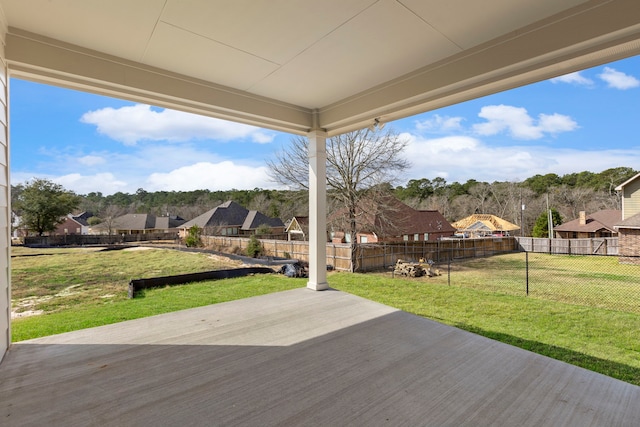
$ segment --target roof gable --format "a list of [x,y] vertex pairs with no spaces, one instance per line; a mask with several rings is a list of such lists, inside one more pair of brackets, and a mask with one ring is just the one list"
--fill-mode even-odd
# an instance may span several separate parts
[[302,232],[306,235],[308,232],[309,218],[306,216],[294,216],[289,222],[286,227],[285,232],[289,232],[296,231]]

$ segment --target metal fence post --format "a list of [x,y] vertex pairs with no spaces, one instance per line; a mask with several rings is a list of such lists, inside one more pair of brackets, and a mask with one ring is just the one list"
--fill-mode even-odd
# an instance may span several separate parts
[[[447,268],[448,276],[448,286],[452,285],[451,284],[451,264],[452,252],[448,258],[448,270]],[[453,249],[454,248],[451,248],[451,252]]]
[[528,252],[525,252],[525,261],[526,289],[526,296],[530,295],[529,294],[529,267]]

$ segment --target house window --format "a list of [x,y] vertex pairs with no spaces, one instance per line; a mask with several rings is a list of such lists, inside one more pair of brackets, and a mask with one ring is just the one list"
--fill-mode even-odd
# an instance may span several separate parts
[[414,241],[419,241],[419,234],[417,233],[415,234],[414,235]]
[[428,241],[429,239],[429,233],[424,233],[424,241]]
[[366,236],[360,236],[360,243],[368,243],[368,237]]
[[409,236],[407,235],[403,235],[403,239],[404,241],[408,241],[409,240]]

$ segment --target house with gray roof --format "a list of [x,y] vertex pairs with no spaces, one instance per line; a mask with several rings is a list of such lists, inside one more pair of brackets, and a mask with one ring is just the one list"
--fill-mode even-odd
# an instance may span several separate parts
[[190,221],[183,223],[180,227],[180,234],[183,238],[191,227],[196,226],[202,229],[205,235],[231,236],[238,236],[255,234],[256,230],[262,226],[268,226],[270,230],[269,234],[282,234],[284,231],[284,223],[278,218],[272,218],[267,216],[256,210],[249,210],[235,202],[228,201],[204,213]]
[[114,220],[104,222],[91,227],[91,234],[137,234],[160,233],[178,232],[178,228],[187,221],[178,216],[164,216],[158,217],[151,214],[143,214],[135,213],[133,214],[128,214],[112,219]]

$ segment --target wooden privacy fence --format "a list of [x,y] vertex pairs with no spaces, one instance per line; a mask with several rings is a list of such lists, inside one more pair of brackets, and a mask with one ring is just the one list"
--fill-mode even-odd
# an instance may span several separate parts
[[570,239],[559,239],[524,237],[516,237],[521,250],[528,252],[556,254],[579,255],[606,255],[613,256],[618,255],[618,238],[592,238]]
[[[359,244],[356,250],[356,262],[355,271],[372,271],[384,269],[394,266],[398,259],[417,261],[422,258],[426,260],[432,260],[436,263],[445,263],[449,260],[487,256],[502,253],[517,251],[519,246],[513,237],[499,238],[459,239],[381,244]],[[266,256],[295,259],[308,262],[309,258],[308,242],[300,241],[260,240]],[[342,244],[326,243],[327,266],[339,271],[351,271],[351,244]],[[202,236],[203,243],[207,246],[219,251],[237,253],[244,253],[249,242],[247,238],[212,236]]]
[[[290,241],[266,239],[260,239],[265,255],[280,258],[288,258],[308,262],[309,260],[309,244],[305,241]],[[214,236],[202,236],[203,243],[208,247],[224,252],[239,253],[244,254],[249,243],[249,238]],[[339,244],[327,243],[326,247],[327,265],[336,270],[345,271],[350,271],[350,244]]]

